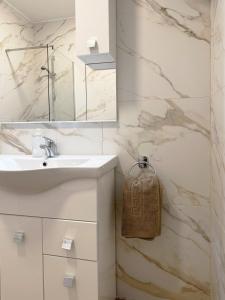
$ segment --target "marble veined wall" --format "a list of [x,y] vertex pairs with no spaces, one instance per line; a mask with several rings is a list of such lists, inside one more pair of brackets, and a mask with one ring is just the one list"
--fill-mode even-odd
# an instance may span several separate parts
[[[28,47],[32,46],[33,40],[33,32],[32,28],[25,19],[15,12],[4,2],[0,0],[0,62],[1,66],[0,77],[0,102],[1,108],[0,115],[0,119],[4,121],[13,120],[17,120],[17,118],[23,118],[24,111],[23,108],[31,105],[31,99],[34,99],[34,90],[29,87],[33,86],[35,78],[33,75],[33,69],[34,51],[5,52],[7,49]],[[5,113],[10,110],[10,116]],[[12,109],[9,109],[11,105]]]
[[[55,74],[50,80],[50,116],[51,120],[64,121],[69,121],[75,119],[74,75],[75,53],[75,19],[73,18],[66,19],[52,22],[33,24],[32,28],[34,33],[34,45],[45,45],[49,44],[54,46],[54,50],[49,49],[49,67],[51,72]],[[36,57],[37,67],[40,74],[40,67],[43,65],[47,66],[46,57],[46,53],[42,52],[42,56]],[[41,80],[37,80],[35,86],[37,91],[39,92]],[[46,71],[42,71],[40,77],[45,79],[47,74]],[[44,90],[47,91],[47,83]],[[47,98],[45,96],[45,102],[47,102]],[[46,111],[48,112],[48,107]]]
[[[41,66],[47,66],[47,49],[42,49],[6,52],[7,49],[11,49],[36,46],[51,44],[54,45],[54,53],[50,49],[50,68],[53,63],[56,76],[50,82],[51,109],[53,119],[62,120],[74,120],[74,78],[73,74],[74,70],[75,44],[75,22],[74,18],[59,21],[42,23],[31,23],[26,20],[12,8],[2,1],[0,1],[0,57],[1,65],[0,80],[1,78],[0,101],[1,106],[0,115],[0,121],[29,121],[34,120],[36,121],[49,119],[48,95],[48,80],[46,71],[41,71]],[[64,88],[63,94],[59,93]]]
[[212,1],[212,60],[212,91],[211,114],[211,136],[212,158],[212,178],[211,182],[212,198],[212,266],[213,298],[215,300],[221,300],[225,299],[225,216],[225,166],[225,16],[225,2],[221,0]]
[[[43,133],[56,140],[61,154],[119,154],[119,165],[116,173],[117,189],[117,206],[118,296],[131,300],[210,300],[210,199],[210,38],[210,0],[118,0],[117,4],[118,50],[118,122],[114,124],[81,124],[68,127],[58,127],[42,126]],[[163,199],[162,235],[153,241],[148,241],[135,239],[127,240],[120,236],[121,198],[122,183],[131,164],[138,158],[139,154],[146,154],[150,156],[159,176],[162,185]],[[10,127],[0,130],[0,153],[10,153],[31,154],[31,135],[35,128],[27,127]]]
[[[0,120],[5,122],[10,121],[48,121],[49,117],[48,93],[50,91],[50,116],[51,120],[61,121],[86,120],[116,120],[116,70],[108,66],[102,65],[102,69],[95,70],[92,64],[86,71],[84,63],[75,56],[75,19],[71,18],[55,21],[36,23],[30,23],[16,11],[1,0],[0,4],[1,46],[0,58],[1,64],[1,79],[0,102],[1,106],[0,115]],[[47,48],[43,49],[4,52],[8,48],[19,48],[35,46],[45,46],[48,44],[54,46],[54,50],[49,49],[49,57],[50,71],[55,74],[50,80],[50,88],[48,92],[48,76],[46,71],[41,71],[41,66],[47,66]],[[10,109],[13,105],[14,109]]]

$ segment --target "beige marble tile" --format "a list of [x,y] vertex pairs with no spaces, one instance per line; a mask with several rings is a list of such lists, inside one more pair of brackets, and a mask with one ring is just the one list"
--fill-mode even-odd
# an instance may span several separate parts
[[212,299],[215,300],[219,300],[224,298],[225,292],[225,274],[224,270],[225,262],[225,238],[224,240],[225,235],[225,231],[223,226],[219,223],[217,215],[216,215],[213,210],[212,215],[212,253],[211,257],[212,257],[211,263],[212,277]]
[[[46,121],[49,119],[48,104],[48,89],[47,72],[41,72],[41,66],[46,66],[47,62],[47,54],[46,49],[31,50],[11,52],[6,53],[5,50],[9,48],[17,48],[41,45],[54,44],[57,55],[55,64],[57,69],[57,78],[55,78],[55,83],[56,89],[59,85],[64,91],[63,97],[61,97],[60,88],[57,89],[58,100],[56,104],[60,104],[56,108],[60,109],[62,116],[56,116],[60,120],[64,118],[67,120],[68,116],[63,114],[62,101],[67,111],[71,112],[71,102],[73,106],[73,70],[72,61],[70,61],[70,65],[66,64],[62,57],[59,64],[58,56],[62,55],[67,56],[67,60],[75,56],[74,50],[75,30],[75,20],[71,19],[49,23],[35,24],[30,23],[5,3],[1,1],[0,6],[0,28],[0,50],[1,70],[0,81],[0,97],[1,105],[0,120],[5,122],[10,121],[37,121],[41,120]],[[75,118],[70,116],[70,120]],[[50,106],[53,107],[53,102]]]
[[[210,235],[209,220],[210,216],[209,201],[209,182],[210,178],[209,159],[209,98],[201,99],[139,101],[135,102],[125,101],[119,103],[119,123],[113,127],[108,125],[103,126],[103,154],[117,153],[119,157],[119,164],[117,176],[117,233],[119,292],[120,296],[126,296],[128,300],[165,299],[210,299],[209,292],[210,272],[209,268],[210,252]],[[160,179],[163,191],[163,202],[162,235],[153,241],[127,240],[121,239],[120,232],[122,186],[124,178],[133,162],[137,159],[140,154],[152,156],[152,160]]]
[[165,101],[121,102],[119,105],[119,124],[113,128],[105,125],[103,129],[103,153],[108,154],[117,153],[119,157],[119,172],[126,175],[131,165],[138,159],[139,155],[147,155],[151,157],[152,162],[156,169],[164,189],[165,200],[177,204],[208,205],[209,203],[209,143],[209,131],[208,127],[209,119],[209,103],[208,99],[199,100],[193,99],[189,100]]
[[[129,300],[209,300],[209,246],[210,242],[209,225],[209,133],[210,59],[209,0],[124,0],[118,2],[118,73],[118,82],[119,120],[117,124],[104,125],[103,132],[101,126],[96,124],[77,128],[44,128],[42,133],[55,139],[62,154],[100,154],[103,150],[103,154],[119,154],[119,165],[117,173],[117,197],[118,287],[119,295]],[[132,163],[138,158],[139,154],[145,154],[150,156],[159,176],[164,193],[163,224],[162,235],[153,241],[133,240],[125,241],[120,235],[121,200],[123,179]],[[29,154],[31,150],[31,135],[34,129],[2,129],[0,136],[0,153],[16,153]],[[66,23],[61,23],[56,34],[55,28],[39,28],[35,35],[38,42],[50,41],[56,43],[59,50],[66,51],[73,56],[74,46],[64,48],[66,31],[72,38],[74,29],[66,30]],[[215,253],[220,254],[215,262],[215,273],[220,274],[220,264],[223,258],[219,245]],[[218,71],[218,82],[221,77],[219,72],[220,60],[214,68]],[[219,99],[215,115],[221,115]],[[221,128],[224,124],[219,120],[216,124]],[[219,43],[217,53],[223,48]]]
[[224,17],[225,9],[225,5],[224,1],[217,0],[219,1],[212,1],[211,9],[212,31],[212,56],[211,54],[212,75],[211,86],[212,90],[211,113],[211,150],[212,168],[211,181],[212,217],[212,256],[211,264],[212,276],[212,299],[219,300],[224,299],[225,295],[224,267],[225,263],[225,219],[224,215],[225,211],[225,207],[224,203],[225,197],[225,186],[224,182],[225,176],[225,121],[224,107],[225,91],[225,75],[224,71],[225,59],[224,60],[225,54],[224,50],[225,42]]
[[160,99],[206,97],[210,96],[210,28],[209,11],[210,1],[166,1],[152,0],[148,1],[144,0],[125,0],[123,1],[118,1],[118,95],[119,101],[130,100]]
[[[103,120],[107,120],[112,121],[117,119],[116,98],[116,68],[107,69],[107,64],[103,64],[102,63],[103,69],[95,69],[95,64],[86,67],[86,82],[87,102],[85,103],[87,107],[87,120],[92,121]],[[106,66],[104,70],[104,65]]]
[[[52,22],[38,23],[30,23],[19,15],[17,15],[16,11],[1,2],[0,11],[0,27],[5,30],[0,30],[1,52],[0,51],[1,69],[3,70],[0,75],[1,82],[0,97],[1,105],[0,120],[4,122],[41,121],[48,121],[49,119],[57,121],[66,121],[83,120],[81,111],[76,109],[80,106],[85,109],[84,117],[91,121],[104,120],[116,120],[116,72],[111,69],[100,72],[87,72],[88,77],[84,81],[80,72],[81,68],[80,66],[81,62],[76,59],[75,52],[75,19],[71,18]],[[41,66],[47,67],[47,49],[30,50],[10,52],[6,56],[5,49],[21,47],[47,45],[54,45],[54,49],[49,48],[49,66],[50,72],[55,75],[50,77],[49,86],[48,90],[48,75],[46,71],[41,71]],[[82,62],[82,68],[85,69],[85,64]],[[75,76],[81,78],[81,80],[75,78]],[[24,36],[26,32],[26,39]],[[75,101],[79,102],[77,105]]]
[[[87,124],[86,126],[69,128],[58,128],[54,126],[44,126],[38,131],[43,135],[53,139],[56,143],[58,148],[58,152],[63,155],[69,154],[67,155],[84,154],[82,155],[101,154],[102,152],[102,128],[101,124],[92,124],[91,126]],[[32,134],[36,133],[35,129],[2,129],[0,132],[0,150],[1,154],[31,154],[32,150]]]
[[[125,239],[121,237],[120,232],[121,200],[121,193],[118,192],[119,196],[117,199],[117,235],[118,259],[118,282],[119,294],[127,297],[128,300],[163,299],[187,300],[192,299],[210,299],[210,269],[209,261],[210,257],[210,224],[208,221],[210,217],[210,208],[206,206],[202,207],[198,207],[190,205],[181,205],[177,206],[165,204],[163,208],[162,223],[162,235],[154,240],[150,241],[135,239]],[[118,189],[122,188],[122,179],[117,184]]]

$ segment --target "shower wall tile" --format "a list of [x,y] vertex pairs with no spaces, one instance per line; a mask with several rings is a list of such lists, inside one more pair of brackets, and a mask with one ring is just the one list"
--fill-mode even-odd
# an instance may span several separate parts
[[[61,121],[86,120],[86,118],[94,122],[98,120],[115,120],[116,108],[116,76],[115,69],[111,69],[110,72],[102,71],[94,72],[91,68],[87,73],[88,78],[85,78],[85,65],[82,61],[75,57],[75,19],[71,18],[52,22],[38,23],[33,24],[28,22],[5,3],[1,1],[0,6],[0,19],[2,20],[0,34],[1,46],[2,50],[0,54],[1,68],[1,82],[0,99],[2,106],[0,113],[0,120],[6,122],[12,121],[16,122],[25,121],[48,121],[49,117],[49,105],[51,108],[50,116],[51,120]],[[48,89],[48,78],[46,70],[41,71],[41,66],[47,67],[47,49],[17,51],[9,52],[7,56],[4,49],[46,45],[54,45],[54,51],[49,47],[49,69],[56,77],[51,77],[50,84],[50,89]]]
[[1,20],[0,18],[1,29],[0,33],[1,47],[1,51],[4,51],[6,49],[15,48],[15,40],[18,40],[18,47],[21,47],[32,46],[33,39],[31,26],[27,23],[27,21],[13,10],[3,1],[1,1],[0,4]]
[[49,22],[37,24],[33,24],[32,28],[34,32],[34,43],[37,45],[47,45],[45,44],[54,45],[54,50],[59,50],[62,54],[68,57],[73,61],[75,56],[75,22],[74,18],[70,18],[65,20],[53,22]]
[[[21,108],[21,102],[25,106],[29,106],[33,97],[33,91],[30,91],[30,97],[26,97],[25,90],[30,90],[30,85],[33,81],[32,70],[32,63],[33,57],[30,52],[19,51],[16,56],[14,52],[6,52],[7,49],[19,48],[32,46],[32,39],[33,39],[31,26],[20,16],[12,11],[12,10],[5,2],[1,1],[0,4],[0,60],[1,64],[0,87],[0,102],[1,106],[0,119],[4,121],[8,121],[9,115],[6,114],[6,111],[10,112],[13,120],[16,120],[18,116],[22,116],[23,112]],[[23,95],[22,99],[19,98]]]
[[74,114],[71,118],[70,112],[74,110],[71,106],[73,94],[73,63],[70,58],[75,56],[74,48],[75,42],[75,21],[72,19],[48,23],[34,24],[28,22],[12,8],[8,6],[5,2],[0,1],[0,24],[1,28],[0,33],[0,54],[1,68],[0,99],[1,105],[0,120],[5,122],[12,121],[29,121],[33,120],[38,121],[47,121],[49,117],[48,106],[48,82],[47,73],[41,70],[41,66],[47,65],[47,53],[46,49],[18,51],[9,52],[6,54],[5,50],[40,45],[54,44],[55,48],[60,54],[60,65],[56,57],[57,71],[57,87],[59,83],[63,87],[69,85],[68,92],[63,94],[63,106],[61,103],[60,90],[58,90],[58,96],[56,104],[60,106],[61,115],[65,110],[65,113],[59,119],[74,119]]
[[[49,65],[50,71],[56,75],[50,79],[50,105],[51,109],[50,116],[51,120],[64,121],[71,121],[75,119],[74,90],[74,72],[75,42],[75,22],[74,18],[70,18],[66,20],[36,24],[33,24],[34,40],[34,45],[50,45],[54,46],[54,49],[49,48]],[[39,64],[39,70],[42,65],[47,65],[47,57],[45,52],[44,57],[45,61],[40,57],[36,59]],[[38,88],[40,84],[37,80],[35,86]],[[46,70],[41,73],[46,77]],[[46,84],[46,92],[48,87]]]

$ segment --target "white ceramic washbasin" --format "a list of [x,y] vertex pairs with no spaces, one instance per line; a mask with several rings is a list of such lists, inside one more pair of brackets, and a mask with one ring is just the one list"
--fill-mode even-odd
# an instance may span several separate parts
[[11,189],[17,189],[22,190],[27,193],[32,192],[39,192],[53,187],[64,182],[79,178],[98,178],[115,167],[117,163],[117,159],[116,156],[110,155],[97,155],[93,156],[71,155],[60,155],[53,158],[46,159],[44,158],[33,158],[32,156],[6,155],[0,155],[0,188]]

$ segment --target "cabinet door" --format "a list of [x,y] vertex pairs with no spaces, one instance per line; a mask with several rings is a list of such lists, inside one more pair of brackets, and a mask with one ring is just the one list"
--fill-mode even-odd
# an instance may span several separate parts
[[76,0],[75,10],[76,18],[76,53],[78,57],[79,57],[88,64],[92,63],[111,62],[115,62],[116,56],[116,0]]
[[0,215],[0,269],[1,291],[1,300],[13,300],[17,299],[28,300],[43,300],[43,291],[42,248],[42,230],[41,219],[36,218]]

